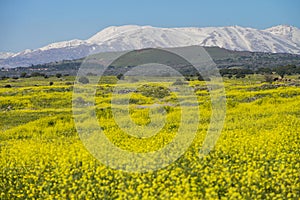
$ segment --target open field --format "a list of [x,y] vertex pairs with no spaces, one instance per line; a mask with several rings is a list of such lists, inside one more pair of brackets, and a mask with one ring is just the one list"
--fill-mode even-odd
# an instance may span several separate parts
[[[299,81],[295,76],[295,85],[290,82],[262,83],[263,77],[258,75],[252,75],[242,79],[224,79],[227,102],[226,118],[222,133],[213,151],[201,160],[198,156],[210,121],[211,107],[209,95],[204,82],[190,81],[189,85],[194,88],[200,108],[198,129],[196,136],[188,150],[177,160],[161,170],[144,173],[129,173],[108,168],[92,156],[81,142],[76,130],[72,113],[72,98],[74,77],[67,76],[59,78],[51,77],[47,79],[40,77],[0,80],[0,199],[136,199],[278,199],[300,199],[300,92]],[[103,131],[112,142],[126,150],[145,152],[158,150],[171,141],[180,126],[178,120],[181,114],[176,91],[165,90],[173,83],[160,83],[160,93],[149,94],[149,84],[136,80],[130,85],[123,85],[129,87],[138,86],[140,93],[133,93],[130,99],[130,116],[135,123],[141,126],[147,125],[151,120],[149,116],[150,105],[161,104],[167,113],[166,122],[161,131],[153,137],[143,138],[143,134],[136,137],[128,135],[119,128],[110,108],[111,94],[114,84],[100,84],[96,93],[96,114]],[[192,107],[195,103],[187,97],[179,98],[183,105]],[[120,103],[127,94],[120,93],[116,98]],[[160,108],[154,108],[154,116],[159,117]],[[8,84],[12,88],[5,88]]]

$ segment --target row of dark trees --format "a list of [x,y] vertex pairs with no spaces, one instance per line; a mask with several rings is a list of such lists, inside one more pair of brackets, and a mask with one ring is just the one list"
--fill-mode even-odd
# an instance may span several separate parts
[[[25,73],[27,72],[22,72],[20,76],[21,78],[25,78],[34,77],[42,76],[46,78],[47,78],[49,77],[50,76],[43,73],[38,72],[34,72],[30,74]],[[54,75],[58,78],[61,78],[63,76],[68,76],[68,74],[62,75],[61,73],[57,73]]]
[[252,74],[257,74],[268,75],[276,73],[277,74],[282,78],[283,78],[286,76],[284,75],[300,74],[300,66],[292,65],[287,65],[285,66],[280,66],[272,69],[270,68],[260,68],[256,70],[255,71],[250,69],[236,68],[232,68],[220,69],[220,74],[223,76],[229,77],[230,78],[234,76],[237,78],[243,78],[247,75]]
[[[32,72],[31,74],[25,73],[27,72],[23,72],[19,75],[21,76],[14,76],[10,77],[13,79],[24,78],[36,77],[40,77],[49,78],[50,76],[54,76],[58,78],[61,78],[63,76],[70,76],[67,74],[62,75],[61,73],[58,73],[54,75],[48,75],[43,73],[37,72]],[[3,80],[4,79],[10,78],[8,77],[4,76],[0,78]]]
[[[232,78],[233,77],[239,78],[243,78],[247,75],[253,74],[257,74],[268,75],[276,73],[278,75],[282,78],[283,78],[287,75],[296,74],[300,74],[300,66],[292,65],[288,65],[284,66],[280,66],[275,68],[260,68],[256,70],[253,70],[245,68],[224,68],[220,69],[220,74],[224,77]],[[14,76],[12,77],[13,79],[24,78],[36,77],[41,76],[45,78],[49,78],[47,77],[51,76],[40,72],[33,72],[30,74],[25,72],[21,72],[20,76]],[[190,73],[186,74],[182,74],[186,76],[187,80],[190,79],[194,79],[190,77],[198,77],[198,80],[204,80],[199,73],[197,73],[193,75]],[[53,76],[57,76],[55,77],[60,78],[63,76],[68,76],[68,74],[65,74],[57,73],[54,75],[50,75]],[[124,79],[122,72],[115,76],[120,80]],[[93,74],[87,74],[87,76],[91,76]],[[9,78],[7,77],[2,77],[2,79]],[[82,82],[86,82],[86,79],[85,81]]]

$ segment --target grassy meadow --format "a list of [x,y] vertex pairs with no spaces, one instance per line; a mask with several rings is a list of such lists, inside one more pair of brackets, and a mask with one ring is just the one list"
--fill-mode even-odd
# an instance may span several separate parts
[[[178,159],[163,169],[141,173],[130,173],[109,168],[92,156],[82,143],[76,130],[72,110],[72,98],[74,77],[69,76],[44,78],[38,77],[0,80],[0,199],[300,199],[300,80],[295,77],[290,77],[293,81],[268,83],[263,82],[264,77],[260,75],[252,75],[241,79],[224,79],[226,95],[226,117],[223,129],[215,147],[208,155],[201,159],[198,156],[210,122],[211,106],[209,93],[204,82],[196,80],[187,82],[194,90],[200,107],[198,127],[195,138],[186,152]],[[138,93],[131,91],[120,92],[117,96],[117,101],[121,102],[129,94],[129,113],[134,123],[142,127],[152,122],[149,113],[153,109],[154,120],[159,119],[161,111],[166,113],[166,120],[160,132],[154,136],[148,137],[150,133],[142,133],[138,135],[131,135],[121,130],[113,116],[110,104],[114,85],[104,80],[98,84],[95,100],[97,118],[102,129],[110,141],[126,150],[138,152],[145,152],[158,150],[171,141],[180,127],[180,105],[191,107],[195,104],[189,97],[181,97],[176,94],[176,90],[167,89],[174,83],[166,82],[152,84],[134,79],[131,84],[124,83],[123,87],[138,87]],[[85,100],[78,98],[73,100],[81,103]],[[151,109],[151,105],[163,105]],[[109,80],[116,77],[105,77]],[[119,122],[126,120],[120,117]]]

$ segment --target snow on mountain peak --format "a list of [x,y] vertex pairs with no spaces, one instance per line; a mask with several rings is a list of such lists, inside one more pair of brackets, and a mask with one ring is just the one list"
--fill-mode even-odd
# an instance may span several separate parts
[[295,29],[296,29],[298,28],[288,25],[280,25],[276,26],[266,29],[265,30],[274,34],[281,35],[288,35],[289,33]]
[[11,57],[13,58],[14,57],[21,56],[19,55],[24,55],[28,53],[30,53],[34,50],[29,49],[25,49],[25,50],[12,55]]
[[159,28],[148,26],[127,25],[117,27],[115,26],[109,27],[99,32],[86,41],[95,44],[109,47],[109,50],[113,50],[117,51],[153,47],[176,47],[193,45],[210,46],[217,46],[233,50],[238,50],[272,52],[300,53],[300,48],[297,47],[299,43],[294,41],[293,37],[289,38],[285,38],[268,30],[263,31],[252,28],[246,28],[239,26],[216,27],[196,28],[192,27],[180,28]]
[[288,25],[279,25],[263,30],[278,36],[283,37],[294,42],[299,48],[300,46],[300,29],[296,27]]
[[68,59],[82,58],[92,52],[119,51],[147,48],[166,47],[178,47],[195,45],[206,46],[216,46],[230,50],[247,51],[253,51],[279,53],[287,53],[300,54],[300,32],[298,28],[286,25],[282,25],[276,26],[263,30],[238,26],[214,27],[204,27],[200,28],[194,27],[172,28],[161,28],[149,26],[127,25],[122,26],[111,26],[102,30],[86,40],[78,40],[78,39],[53,43],[35,50],[28,50],[3,58],[0,62],[0,66],[27,66],[33,64],[37,64]]
[[37,49],[40,50],[44,51],[46,50],[58,48],[73,47],[75,47],[79,45],[86,44],[86,42],[82,40],[74,39],[75,40],[65,41],[59,42],[50,44],[41,48]]
[[134,31],[139,29],[143,27],[142,26],[134,25],[126,25],[122,26],[112,26],[108,27],[97,33],[93,36],[87,40],[85,41],[92,43],[97,43],[102,42],[102,41],[111,39],[119,34],[125,33],[130,31]]
[[0,52],[0,59],[6,59],[14,55],[16,53],[8,52]]

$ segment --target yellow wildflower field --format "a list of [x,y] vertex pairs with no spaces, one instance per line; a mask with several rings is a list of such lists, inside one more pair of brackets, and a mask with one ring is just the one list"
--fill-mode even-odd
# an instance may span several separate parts
[[[77,133],[72,112],[72,99],[73,85],[66,84],[66,80],[54,78],[54,85],[50,86],[46,80],[36,78],[17,80],[11,83],[13,88],[0,88],[0,199],[300,199],[300,84],[278,83],[270,84],[258,82],[253,77],[242,79],[225,79],[226,103],[226,118],[222,132],[213,150],[205,157],[199,159],[199,153],[210,122],[211,108],[209,94],[202,81],[190,81],[189,86],[194,89],[199,105],[199,119],[196,135],[187,151],[175,161],[161,169],[140,173],[131,173],[113,169],[96,159],[85,147]],[[166,115],[166,121],[160,132],[152,137],[143,138],[142,135],[135,137],[121,130],[115,120],[110,107],[110,101],[113,85],[107,84],[100,85],[96,94],[96,115],[102,130],[113,144],[128,151],[143,152],[155,151],[172,141],[180,126],[178,122],[181,114],[176,91],[165,91],[169,83],[160,83],[161,97],[155,98],[147,93],[151,87],[137,81],[133,84],[140,85],[142,91],[138,93],[132,92],[130,99],[130,116],[133,122],[141,126],[147,125],[151,121],[150,110],[154,110],[152,117],[159,117],[159,112],[163,111]],[[186,106],[195,104],[187,97],[179,99]],[[116,96],[121,101],[127,95],[127,91]],[[162,107],[150,107],[160,103]],[[4,86],[8,80],[0,82]],[[85,100],[76,99],[80,102]]]

